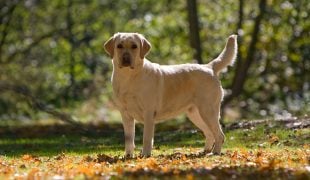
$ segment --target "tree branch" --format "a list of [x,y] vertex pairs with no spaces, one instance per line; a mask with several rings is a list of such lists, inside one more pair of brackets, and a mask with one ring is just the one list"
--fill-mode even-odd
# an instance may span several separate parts
[[[4,28],[2,30],[2,35],[0,41],[0,63],[2,62],[3,46],[5,42],[8,32],[8,29],[10,25],[10,24],[14,11],[16,8],[19,1],[13,1],[14,4],[10,7],[6,13],[0,18],[1,22],[4,26]],[[5,18],[6,16],[7,18]],[[6,21],[4,20],[6,19]]]
[[88,129],[83,128],[83,126],[78,122],[73,119],[71,115],[57,110],[53,108],[52,108],[37,98],[33,95],[27,86],[23,85],[17,85],[5,82],[0,82],[0,93],[3,92],[8,91],[21,95],[25,97],[30,101],[32,106],[37,109],[41,111],[45,112],[64,122],[72,125],[86,132]]
[[53,30],[47,33],[40,36],[35,39],[26,47],[22,49],[17,50],[13,53],[9,55],[6,59],[7,60],[0,63],[4,64],[11,63],[18,54],[24,54],[28,52],[34,47],[39,44],[39,43],[47,38],[51,37],[57,33],[62,32],[62,29],[55,29],[57,30]]

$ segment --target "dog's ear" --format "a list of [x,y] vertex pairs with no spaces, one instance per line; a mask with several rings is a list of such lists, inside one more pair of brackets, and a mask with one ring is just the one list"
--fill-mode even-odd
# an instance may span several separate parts
[[115,38],[115,36],[112,36],[111,38],[104,43],[104,48],[107,53],[111,56],[112,59],[114,55]]
[[141,59],[145,59],[144,58],[149,52],[151,48],[151,46],[150,42],[146,40],[146,39],[143,35],[136,33],[136,34],[140,40],[140,55]]

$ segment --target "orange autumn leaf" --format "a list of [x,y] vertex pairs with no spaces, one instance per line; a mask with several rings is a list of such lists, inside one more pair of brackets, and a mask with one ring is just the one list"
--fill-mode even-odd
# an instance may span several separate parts
[[238,152],[236,151],[235,150],[231,156],[232,160],[236,160],[238,157]]
[[33,168],[29,171],[28,176],[28,177],[32,177],[29,179],[35,179],[36,176],[37,178],[37,176],[40,171],[40,169],[38,168]]
[[194,178],[193,174],[190,174],[186,175],[186,180],[194,180]]
[[268,140],[270,144],[274,144],[279,142],[279,137],[273,134],[274,135],[271,135],[269,136],[269,140]]
[[118,174],[122,174],[123,172],[123,168],[121,166],[117,166],[115,169],[115,170]]
[[174,169],[173,172],[174,175],[176,175],[180,174],[180,170],[176,169]]
[[181,159],[184,161],[188,160],[187,159],[185,154],[183,154]]
[[272,169],[276,168],[279,163],[280,165],[280,160],[275,158],[272,158],[269,162],[268,167],[270,168],[268,169]]
[[154,169],[158,167],[158,164],[155,158],[148,158],[145,162],[145,166],[148,168]]
[[22,156],[22,158],[24,161],[28,161],[32,159],[34,157],[30,156],[32,155],[26,154]]
[[77,171],[80,173],[85,174],[89,176],[93,175],[94,173],[94,171],[89,167],[84,166],[86,165],[80,165],[77,167]]
[[170,170],[168,166],[163,166],[161,170],[164,174],[165,173],[169,172],[169,170]]

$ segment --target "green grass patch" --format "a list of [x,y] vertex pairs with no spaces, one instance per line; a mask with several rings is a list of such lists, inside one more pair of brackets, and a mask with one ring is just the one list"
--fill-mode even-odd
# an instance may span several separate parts
[[[12,128],[6,131],[2,129],[3,133],[0,139],[0,155],[10,157],[17,157],[23,154],[31,154],[39,156],[52,156],[61,153],[87,154],[104,153],[112,155],[119,155],[123,153],[124,147],[124,142],[122,126],[120,125],[111,128],[107,127],[97,128],[90,134],[81,133],[78,129],[74,129],[70,128],[65,125],[59,125],[55,127],[51,126],[38,126],[16,129]],[[242,148],[247,149],[270,148],[299,148],[310,143],[310,128],[298,129],[288,129],[282,126],[277,126],[269,127],[268,124],[263,124],[247,129],[240,129],[228,130],[225,132],[226,138],[223,149]],[[174,149],[186,147],[187,148],[203,148],[205,141],[203,134],[190,123],[180,129],[175,128],[170,131],[166,129],[162,130],[160,126],[156,131],[154,141],[154,148],[159,154],[172,151]],[[142,127],[140,124],[136,130],[135,142],[137,147],[137,152],[142,148]],[[66,131],[67,127],[70,130]]]

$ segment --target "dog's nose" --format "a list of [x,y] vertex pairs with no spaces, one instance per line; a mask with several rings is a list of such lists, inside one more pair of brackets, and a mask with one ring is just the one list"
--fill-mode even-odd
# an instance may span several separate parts
[[122,62],[123,66],[130,66],[131,62],[131,57],[129,53],[124,53],[122,57]]
[[130,60],[130,54],[128,53],[124,53],[123,56],[123,60],[125,61]]

